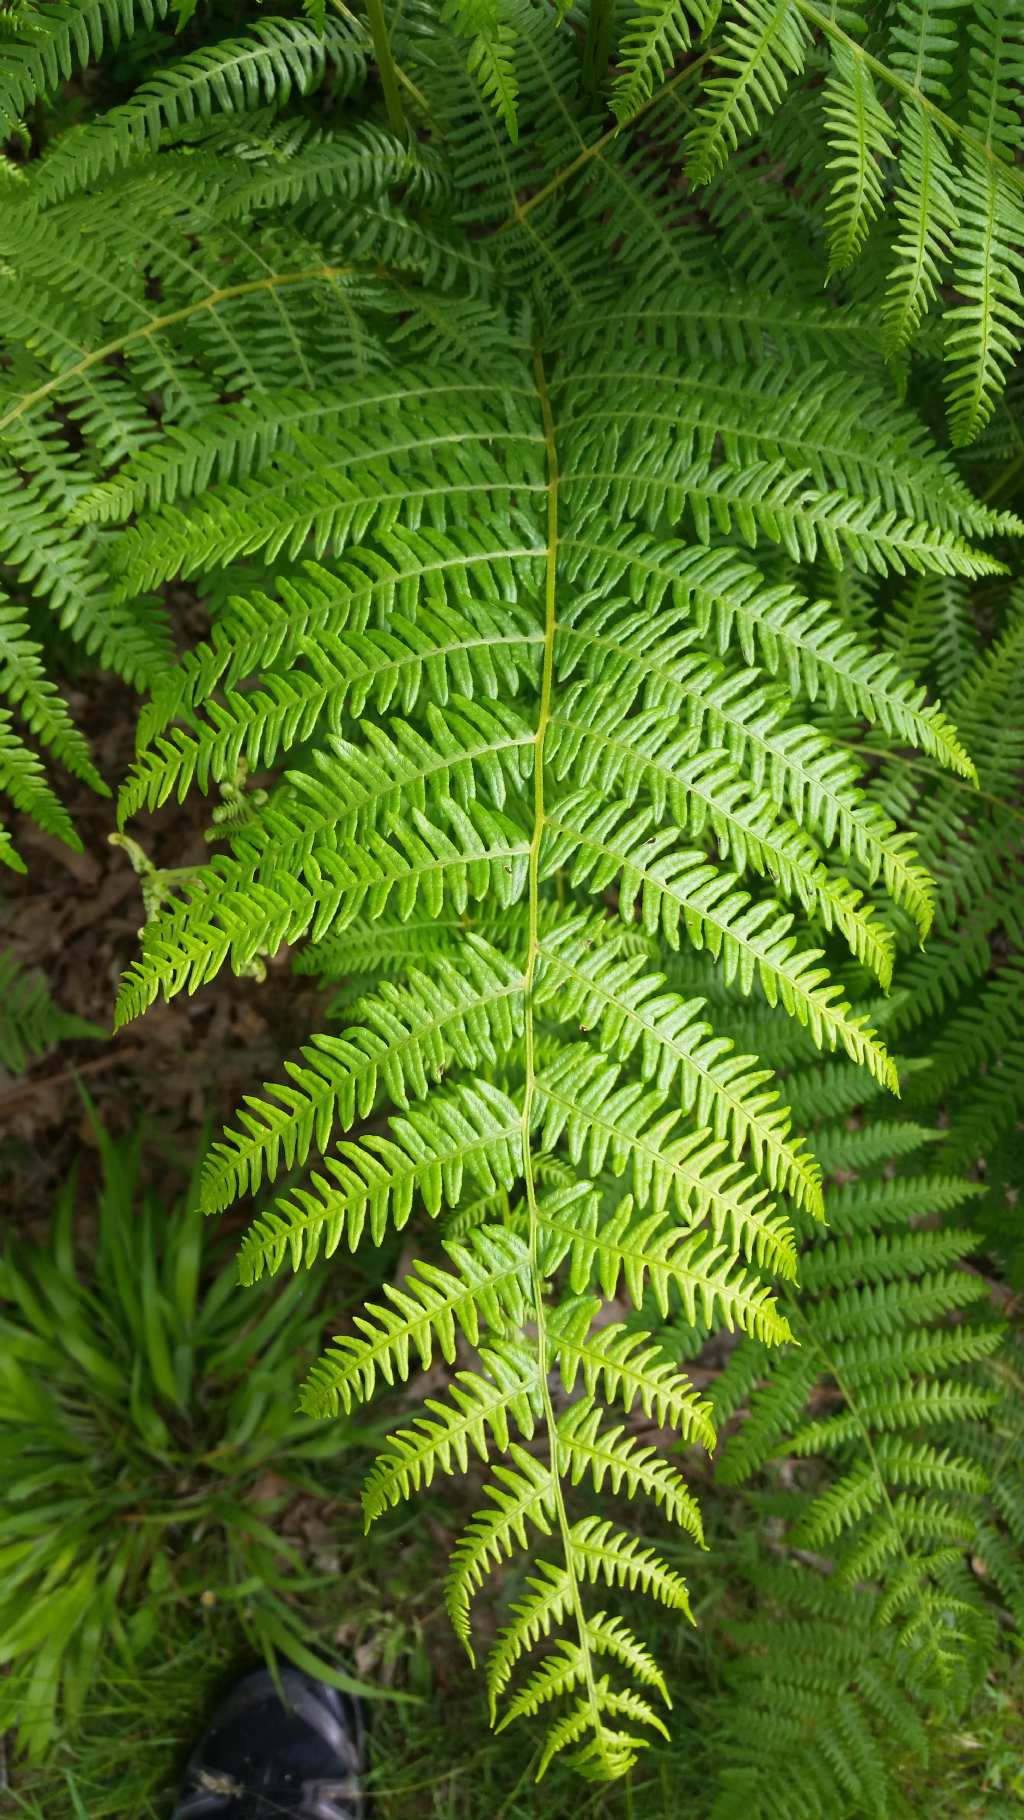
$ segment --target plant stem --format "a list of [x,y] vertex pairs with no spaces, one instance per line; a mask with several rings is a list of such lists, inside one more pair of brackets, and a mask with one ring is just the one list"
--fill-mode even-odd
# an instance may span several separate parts
[[606,75],[611,52],[613,17],[613,0],[592,0],[587,27],[583,53],[583,82],[585,94],[592,99],[597,99]]
[[[398,81],[405,89],[412,100],[420,109],[426,118],[430,118],[430,108],[426,97],[393,56],[391,59]],[[366,38],[371,36],[366,22],[353,13],[343,0],[329,0],[335,11]],[[430,122],[441,138],[443,135],[435,122]]]
[[534,819],[529,858],[528,946],[524,969],[524,1006],[525,1079],[522,1118],[522,1150],[528,1221],[528,1244],[541,1399],[543,1406],[554,1511],[565,1563],[570,1606],[576,1622],[586,1697],[597,1744],[601,1742],[601,1718],[592,1657],[561,1478],[562,1464],[556,1418],[549,1381],[551,1362],[543,1279],[540,1265],[541,1227],[532,1146],[533,1105],[536,1094],[536,1059],[534,993],[539,948],[540,856],[546,818],[544,784],[545,745],[552,704],[557,601],[556,586],[559,537],[559,470],[554,426],[542,355],[538,349],[534,356],[534,369],[547,453],[548,498],[544,652],[534,757]]
[[405,142],[408,138],[407,125],[383,7],[382,0],[367,0],[368,21],[383,91],[388,122],[393,132]]

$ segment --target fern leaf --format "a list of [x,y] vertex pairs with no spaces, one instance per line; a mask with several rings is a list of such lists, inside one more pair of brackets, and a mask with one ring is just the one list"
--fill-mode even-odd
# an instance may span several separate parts
[[656,1346],[645,1345],[643,1336],[628,1330],[621,1322],[598,1327],[592,1324],[602,1305],[597,1298],[579,1297],[565,1303],[551,1319],[551,1333],[565,1390],[571,1393],[580,1374],[588,1395],[594,1397],[600,1384],[606,1402],[618,1397],[628,1414],[637,1402],[649,1418],[655,1417],[660,1425],[671,1425],[687,1440],[698,1441],[710,1451],[715,1446],[715,1432],[709,1417],[709,1407]]
[[575,1294],[582,1294],[596,1281],[607,1300],[614,1296],[620,1277],[635,1308],[641,1308],[648,1280],[662,1315],[668,1315],[671,1288],[679,1296],[691,1324],[711,1325],[717,1312],[728,1328],[750,1331],[775,1344],[792,1337],[788,1322],[781,1318],[771,1292],[749,1275],[734,1268],[722,1248],[709,1247],[704,1238],[666,1224],[665,1214],[655,1214],[642,1221],[635,1220],[632,1196],[625,1196],[611,1215],[602,1220],[597,1199],[587,1183],[579,1183],[569,1190],[556,1190],[541,1201],[540,1218],[550,1269],[566,1258],[571,1259],[570,1285]]
[[847,270],[861,250],[871,225],[881,210],[883,199],[883,168],[889,158],[889,120],[880,104],[870,74],[864,63],[849,53],[845,46],[837,44],[833,51],[833,67],[826,89],[826,118],[829,143],[834,155],[828,165],[833,174],[829,206],[830,250],[829,275]]
[[946,349],[949,371],[947,392],[953,441],[963,445],[974,439],[990,417],[1005,369],[1020,347],[1024,326],[1020,279],[1024,264],[1017,249],[1024,226],[1024,210],[1014,190],[1003,180],[996,162],[975,155],[968,147],[959,192],[961,222],[956,282],[966,301],[950,309]]
[[[534,1459],[515,1441],[508,1450],[514,1465],[494,1467],[495,1482],[484,1486],[484,1496],[491,1500],[491,1506],[475,1516],[455,1548],[445,1590],[446,1606],[455,1631],[474,1660],[470,1639],[470,1601],[489,1568],[512,1554],[516,1541],[523,1547],[528,1545],[527,1518],[545,1535],[550,1535],[556,1512],[556,1492],[550,1467]],[[533,1612],[515,1627],[520,1640],[528,1629],[536,1636],[540,1622],[547,1628],[564,1612],[568,1575],[545,1567],[543,1619]],[[519,1642],[508,1645],[513,1661],[521,1646]]]
[[351,33],[332,19],[325,35],[303,20],[276,19],[255,21],[248,37],[197,50],[140,86],[131,100],[111,110],[96,123],[75,129],[63,137],[42,167],[37,188],[44,203],[61,200],[72,190],[97,181],[121,163],[158,143],[163,134],[178,130],[211,113],[215,106],[226,111],[251,111],[268,102],[285,103],[293,93],[304,96],[320,85],[330,56],[336,75],[351,87],[366,66]]
[[654,90],[664,79],[679,56],[691,46],[693,28],[700,35],[706,27],[708,10],[703,0],[645,0],[645,6],[630,17],[618,43],[616,76],[611,97],[614,113],[620,124],[627,122],[650,98]]
[[4,43],[4,70],[0,82],[0,116],[7,137],[39,96],[53,92],[77,67],[98,59],[108,44],[115,49],[139,23],[148,30],[169,11],[170,0],[65,0],[34,11],[22,42]]
[[901,185],[894,201],[901,229],[894,243],[894,261],[885,298],[885,348],[890,355],[909,343],[937,292],[958,226],[956,199],[958,179],[939,124],[914,106],[905,106],[901,114]]
[[780,104],[791,76],[801,73],[810,39],[799,9],[788,0],[734,0],[728,11],[728,26],[720,49],[716,51],[716,66],[723,72],[710,78],[705,86],[707,99],[698,111],[698,120],[689,137],[690,170],[693,183],[707,183],[743,138],[754,131],[762,114],[771,112]]
[[349,1410],[355,1401],[368,1402],[375,1389],[378,1373],[391,1385],[410,1376],[410,1348],[415,1344],[422,1369],[429,1367],[435,1342],[449,1365],[456,1357],[456,1322],[472,1345],[478,1345],[481,1320],[493,1330],[520,1326],[524,1318],[524,1283],[528,1270],[528,1255],[521,1240],[499,1228],[475,1227],[464,1244],[448,1239],[444,1247],[455,1269],[447,1272],[421,1261],[402,1287],[385,1285],[386,1304],[367,1303],[356,1321],[358,1335],[338,1336],[307,1378],[300,1404],[308,1414],[321,1417]]
[[276,1271],[289,1255],[293,1270],[312,1262],[322,1250],[329,1258],[344,1238],[354,1251],[369,1217],[372,1242],[380,1244],[389,1220],[400,1230],[409,1218],[415,1194],[432,1214],[458,1203],[465,1174],[488,1193],[499,1184],[510,1189],[519,1176],[522,1116],[506,1095],[482,1081],[433,1098],[429,1117],[414,1107],[403,1118],[390,1120],[390,1137],[368,1136],[359,1142],[342,1142],[326,1160],[327,1176],[313,1176],[313,1190],[299,1190],[253,1222],[238,1256],[243,1282],[256,1282],[266,1270]]
[[586,1472],[599,1493],[607,1479],[614,1494],[624,1485],[632,1498],[641,1487],[653,1503],[660,1507],[669,1520],[687,1529],[700,1544],[704,1541],[699,1509],[682,1476],[651,1446],[642,1446],[621,1427],[610,1430],[601,1430],[601,1409],[592,1407],[587,1398],[570,1405],[557,1424],[558,1455],[564,1455],[571,1482],[576,1485]]
[[471,1447],[485,1462],[489,1457],[489,1435],[499,1450],[522,1468],[523,1450],[510,1441],[510,1417],[527,1440],[533,1435],[536,1416],[536,1375],[528,1351],[507,1343],[495,1342],[481,1351],[487,1377],[468,1372],[457,1372],[449,1390],[449,1404],[429,1397],[424,1408],[431,1413],[418,1417],[412,1428],[394,1430],[389,1436],[387,1450],[379,1456],[364,1485],[363,1504],[367,1527],[389,1507],[431,1482],[437,1470],[466,1472]]
[[347,1129],[372,1109],[381,1085],[403,1110],[413,1098],[424,1099],[454,1057],[465,1068],[491,1063],[520,1036],[522,1021],[522,976],[483,942],[468,936],[459,967],[440,959],[429,976],[413,969],[402,988],[384,983],[356,1009],[365,1019],[340,1037],[321,1036],[303,1053],[303,1066],[288,1064],[290,1082],[266,1088],[272,1100],[249,1098],[239,1113],[240,1130],[228,1129],[204,1159],[200,1190],[204,1210],[218,1211],[245,1192],[257,1193],[262,1181],[310,1153],[314,1139],[323,1153],[335,1122]]
[[681,922],[694,947],[705,946],[723,962],[726,980],[736,980],[742,992],[749,993],[757,977],[770,1003],[780,1002],[808,1028],[820,1046],[844,1046],[851,1058],[868,1066],[880,1081],[896,1090],[898,1085],[891,1061],[862,1018],[853,1017],[834,984],[826,986],[827,973],[814,965],[817,954],[800,954],[790,933],[792,918],[779,915],[772,904],[754,902],[729,874],[719,874],[699,851],[679,851],[664,830],[652,836],[650,816],[642,814],[623,821],[617,805],[610,814],[600,799],[583,791],[564,801],[548,824],[552,836],[545,864],[552,871],[575,855],[570,875],[576,883],[586,878],[592,890],[618,880],[620,911],[625,920],[639,900],[645,929],[652,934],[660,931],[671,947],[678,946]]
[[74,725],[57,688],[45,674],[39,650],[29,635],[27,618],[23,609],[0,598],[0,694],[19,708],[26,725],[47,746],[70,773],[88,783],[98,794],[109,795],[109,789],[95,768],[84,737]]
[[687,1001],[664,989],[664,976],[650,972],[645,955],[619,955],[610,944],[595,942],[589,925],[569,920],[543,937],[538,972],[537,996],[565,1021],[596,1029],[601,1049],[625,1059],[636,1057],[642,1078],[664,1091],[678,1083],[683,1108],[718,1139],[729,1138],[736,1158],[747,1145],[772,1188],[784,1189],[812,1212],[822,1211],[820,1176],[799,1139],[790,1136],[788,1115],[774,1092],[764,1090],[772,1076],[751,1057],[738,1054],[701,1018],[702,1000]]
[[446,0],[446,11],[459,35],[467,41],[467,67],[479,85],[481,93],[501,119],[513,145],[518,139],[518,82],[515,64],[516,33],[509,22],[501,17],[500,0]]
[[0,953],[0,1066],[14,1074],[19,1074],[36,1058],[57,1042],[82,1038],[98,1038],[105,1034],[99,1027],[60,1008],[53,1000],[43,980],[22,970],[13,956]]

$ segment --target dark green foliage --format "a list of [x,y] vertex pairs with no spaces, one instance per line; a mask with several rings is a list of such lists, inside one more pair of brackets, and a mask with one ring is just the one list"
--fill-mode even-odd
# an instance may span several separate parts
[[[219,30],[217,13],[181,8],[182,52],[12,169],[0,245],[10,358],[0,391],[11,633],[2,686],[33,736],[70,770],[99,783],[40,666],[38,614],[147,691],[120,820],[204,793],[220,850],[187,872],[145,873],[147,923],[120,995],[121,1022],[228,969],[257,976],[286,943],[300,970],[336,982],[339,1022],[248,1101],[206,1159],[199,1194],[212,1213],[289,1171],[295,1179],[251,1217],[239,1254],[245,1287],[412,1229],[420,1258],[370,1299],[306,1377],[303,1411],[333,1417],[443,1360],[444,1386],[393,1428],[364,1485],[367,1524],[446,1474],[486,1468],[478,1509],[455,1543],[445,1603],[471,1655],[474,1597],[512,1556],[519,1576],[483,1669],[496,1721],[546,1712],[538,1770],[565,1751],[588,1777],[614,1779],[665,1733],[666,1674],[626,1618],[638,1592],[689,1618],[706,1570],[624,1524],[608,1499],[644,1499],[699,1545],[705,1532],[690,1482],[721,1421],[746,1414],[719,1454],[721,1487],[760,1473],[750,1507],[786,1562],[750,1561],[752,1667],[734,1711],[716,1812],[771,1811],[792,1758],[792,1812],[886,1814],[899,1778],[891,1757],[976,1682],[1003,1607],[1019,1610],[1019,1523],[1003,1380],[1005,1338],[972,1253],[1020,1271],[1010,1226],[1021,1115],[1021,603],[1011,584],[1024,445],[1014,358],[1021,329],[1020,29],[1009,8],[921,6],[820,8],[804,0],[615,9],[463,1],[354,16],[337,4]],[[23,15],[7,105],[21,114],[134,21],[122,8]],[[15,806],[74,839],[39,761],[10,726],[0,772]],[[173,658],[175,583],[209,611],[209,635]],[[721,1370],[706,1395],[682,1368],[705,1346]],[[636,1435],[639,1416],[677,1433],[674,1452]],[[770,1708],[778,1684],[792,1694],[787,1731]]]
[[41,978],[23,969],[10,954],[0,954],[0,1066],[13,1074],[20,1074],[35,1059],[56,1043],[77,1038],[102,1038],[106,1033],[98,1027],[61,1009],[54,1002]]

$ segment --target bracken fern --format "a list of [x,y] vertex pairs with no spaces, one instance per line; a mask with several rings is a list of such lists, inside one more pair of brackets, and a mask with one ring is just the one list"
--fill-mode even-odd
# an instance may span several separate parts
[[[12,182],[2,281],[18,356],[4,376],[6,562],[16,581],[6,688],[39,738],[87,774],[22,626],[44,598],[85,647],[147,687],[135,764],[121,791],[121,822],[171,800],[218,792],[221,852],[154,892],[120,1020],[286,946],[327,980],[357,980],[337,1002],[342,1028],[314,1035],[284,1078],[250,1097],[209,1154],[202,1201],[211,1213],[291,1171],[294,1182],[251,1224],[239,1252],[243,1284],[361,1246],[412,1223],[425,1247],[403,1281],[386,1284],[313,1368],[303,1410],[344,1412],[441,1358],[447,1386],[391,1434],[365,1489],[367,1523],[444,1475],[484,1466],[479,1507],[454,1547],[445,1599],[472,1652],[472,1602],[486,1575],[521,1550],[529,1568],[484,1667],[499,1722],[544,1713],[542,1766],[568,1749],[586,1774],[614,1778],[664,1728],[662,1671],[617,1609],[623,1589],[689,1613],[689,1590],[670,1560],[602,1510],[601,1493],[646,1499],[700,1542],[701,1515],[683,1470],[757,1383],[749,1421],[722,1456],[727,1474],[780,1448],[835,1461],[798,1531],[838,1562],[836,1585],[867,1583],[894,1627],[878,1648],[945,1667],[975,1607],[961,1595],[984,1468],[929,1431],[984,1425],[994,1399],[977,1377],[1000,1334],[948,1318],[980,1296],[960,1269],[969,1232],[918,1225],[967,1199],[980,1131],[1005,1133],[1019,1092],[1018,962],[984,984],[993,957],[988,897],[969,958],[942,962],[963,934],[980,851],[991,871],[1021,755],[991,738],[994,695],[1011,723],[1019,609],[1006,605],[1012,486],[993,494],[983,437],[971,466],[952,457],[918,409],[918,374],[947,360],[953,436],[1015,434],[1015,394],[997,395],[1019,334],[1019,175],[1012,153],[1016,40],[1008,12],[978,7],[952,112],[948,8],[903,5],[885,21],[803,0],[552,14],[506,2],[255,20],[241,37],[187,24],[196,41],[99,120],[70,129]],[[131,23],[124,10],[55,9],[26,32],[5,104],[15,113]],[[942,1135],[942,1166],[920,1183],[905,1164],[965,1058],[1002,1056],[998,1088]],[[211,616],[209,637],[172,663],[160,590],[185,579]],[[742,1336],[710,1401],[680,1365],[719,1329]],[[18,806],[42,802],[37,761],[13,745],[2,776]],[[950,1019],[928,1075],[911,1035],[925,996]],[[802,1407],[821,1379],[838,1382],[844,1403],[825,1419]],[[635,1411],[678,1437],[662,1452],[635,1434]],[[816,111],[823,100],[830,192],[823,195]],[[877,1094],[870,1123],[846,1132],[842,1117]],[[961,298],[936,317],[949,260]]]

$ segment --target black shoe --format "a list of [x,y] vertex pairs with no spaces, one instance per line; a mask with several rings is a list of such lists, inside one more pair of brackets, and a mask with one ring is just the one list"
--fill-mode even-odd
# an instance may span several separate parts
[[287,1815],[296,1820],[364,1820],[369,1808],[361,1786],[365,1763],[365,1724],[360,1703],[293,1667],[279,1671],[284,1704],[267,1669],[251,1672],[236,1684],[189,1760],[173,1820],[280,1820]]

